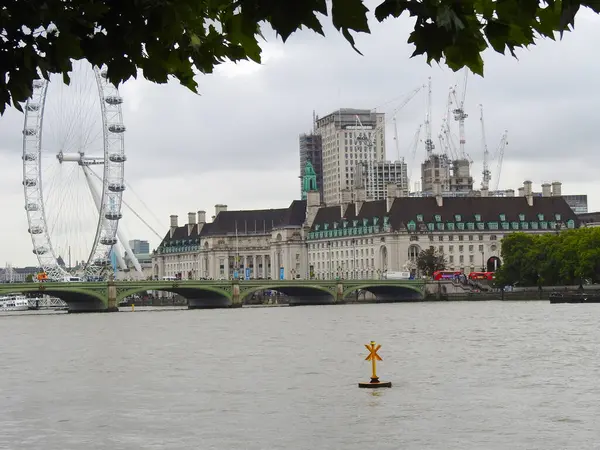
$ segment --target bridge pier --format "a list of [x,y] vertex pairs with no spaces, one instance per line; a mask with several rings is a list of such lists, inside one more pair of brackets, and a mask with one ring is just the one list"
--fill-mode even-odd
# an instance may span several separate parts
[[117,300],[117,287],[115,286],[113,281],[109,281],[107,291],[108,295],[107,296],[107,307],[106,312],[118,312],[119,310]]

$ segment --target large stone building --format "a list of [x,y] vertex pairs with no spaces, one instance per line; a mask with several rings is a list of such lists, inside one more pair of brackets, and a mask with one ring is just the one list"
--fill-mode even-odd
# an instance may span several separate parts
[[335,277],[366,279],[379,277],[387,271],[415,271],[417,258],[421,251],[431,247],[443,253],[446,259],[448,269],[465,272],[495,270],[501,263],[500,242],[504,235],[517,231],[536,233],[554,232],[563,228],[574,228],[579,225],[577,217],[561,196],[533,197],[530,182],[525,182],[525,193],[523,197],[442,197],[440,183],[433,187],[438,190],[432,197],[398,197],[395,186],[391,184],[387,200],[358,202],[329,207],[320,208],[307,236],[309,260],[314,276],[321,279]]
[[364,188],[357,188],[357,192],[339,205],[322,206],[313,171],[308,166],[304,184],[306,200],[292,202],[288,208],[244,211],[228,211],[225,205],[216,205],[214,221],[207,223],[205,211],[190,213],[186,224],[179,226],[177,216],[171,216],[171,227],[153,257],[154,276],[158,278],[168,277],[225,279],[232,278],[269,278],[273,279],[318,278],[373,279],[391,271],[415,271],[417,257],[421,251],[431,247],[444,253],[449,270],[464,271],[494,270],[501,264],[500,241],[507,234],[517,231],[532,233],[546,233],[580,226],[577,217],[563,198],[546,191],[543,197],[534,197],[531,182],[525,182],[521,197],[442,197],[440,183],[434,184],[434,195],[429,197],[405,197],[395,184],[389,185],[386,199],[367,201]]
[[154,277],[158,279],[169,277],[192,279],[271,278],[271,279],[305,277],[306,273],[301,269],[307,267],[306,255],[302,229],[305,219],[306,201],[293,201],[288,208],[240,211],[228,211],[226,205],[216,205],[213,222],[206,222],[206,212],[188,213],[188,222],[180,227],[177,215],[171,216],[171,226],[165,237],[153,255]]

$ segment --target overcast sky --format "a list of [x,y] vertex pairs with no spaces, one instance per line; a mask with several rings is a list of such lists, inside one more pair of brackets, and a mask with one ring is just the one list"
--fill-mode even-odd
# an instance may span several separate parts
[[[120,88],[125,101],[123,110],[126,127],[126,178],[131,187],[123,197],[161,236],[167,231],[170,213],[179,215],[179,224],[186,223],[188,211],[206,210],[210,218],[216,203],[226,203],[230,209],[285,207],[299,196],[298,135],[311,129],[313,109],[320,117],[340,107],[376,108],[390,113],[409,92],[433,77],[433,131],[436,144],[449,86],[462,83],[462,75],[441,67],[429,67],[422,57],[408,59],[414,48],[405,43],[412,23],[407,18],[372,24],[373,35],[357,36],[357,43],[364,56],[357,55],[342,37],[328,27],[327,39],[306,31],[295,34],[285,45],[273,39],[264,45],[264,62],[261,66],[251,63],[222,65],[212,76],[198,76],[202,96],[195,95],[177,84],[154,85],[142,79],[128,81]],[[493,154],[505,129],[510,133],[500,180],[500,188],[517,188],[528,178],[539,191],[541,182],[562,181],[564,194],[588,194],[590,211],[600,210],[597,175],[600,162],[598,127],[600,63],[595,59],[595,44],[600,41],[600,19],[586,11],[577,18],[577,30],[558,42],[544,41],[529,50],[519,52],[519,61],[490,52],[485,53],[485,78],[470,75],[465,101],[467,150],[474,162],[472,168],[477,188],[481,181],[482,151],[478,104],[484,104],[488,147]],[[0,261],[19,266],[36,263],[27,229],[22,186],[22,114],[10,109],[0,120],[0,183],[3,213],[0,225]],[[423,91],[402,109],[397,117],[401,156],[412,162],[412,182],[419,180],[419,164],[426,154],[421,141],[413,162],[410,144],[425,114],[426,95]],[[123,226],[130,239],[149,239],[153,249],[160,240],[125,208]],[[391,119],[387,131],[387,159],[396,159]],[[492,188],[496,183],[496,163],[492,161]]]

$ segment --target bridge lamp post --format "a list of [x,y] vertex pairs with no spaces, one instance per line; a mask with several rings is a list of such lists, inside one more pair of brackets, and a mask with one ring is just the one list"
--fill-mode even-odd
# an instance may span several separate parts
[[352,275],[352,279],[357,279],[357,265],[356,244],[356,239],[352,237],[351,242],[353,250]]
[[332,268],[331,253],[331,241],[327,241],[327,246],[328,252],[327,250],[328,256],[328,260],[327,275],[328,279],[331,279],[333,270]]

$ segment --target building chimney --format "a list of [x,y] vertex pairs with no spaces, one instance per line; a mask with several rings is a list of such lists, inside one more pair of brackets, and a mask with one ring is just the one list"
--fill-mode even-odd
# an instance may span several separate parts
[[551,184],[547,183],[544,183],[541,185],[542,189],[542,196],[545,197],[550,197],[551,195]]
[[306,211],[306,217],[305,222],[306,226],[310,228],[312,225],[319,209],[321,206],[321,199],[319,191],[307,191],[307,196],[306,203],[307,201]]
[[205,224],[206,222],[206,212],[202,210],[201,210],[197,212],[197,216],[198,224]]
[[227,205],[223,204],[216,204],[215,207],[215,217],[217,217],[221,211],[222,212],[227,211]]
[[518,190],[518,196],[520,197],[524,197],[525,195],[524,187],[519,187]]
[[530,181],[525,181],[524,184],[524,192],[527,202],[529,206],[533,206],[533,197],[532,182]]
[[196,224],[196,213],[192,212],[189,212],[188,215],[188,222],[187,226],[188,230],[188,236],[190,236]]
[[355,208],[355,215],[358,216],[361,208],[362,208],[362,206],[366,200],[366,188],[364,187],[360,187],[355,189],[355,198],[354,202]]
[[170,237],[172,238],[175,231],[178,227],[178,216],[176,215],[171,215],[170,218]]
[[515,191],[512,189],[507,189],[505,192],[505,196],[508,197],[514,197]]
[[562,196],[562,192],[561,188],[562,184],[561,182],[553,182],[552,185],[552,196]]
[[386,197],[386,209],[387,213],[389,213],[393,204],[395,198],[396,192],[396,184],[394,183],[389,183],[387,184]]
[[481,188],[481,189],[480,193],[481,197],[488,197],[489,195],[489,190],[486,188]]
[[443,205],[443,201],[441,184],[439,180],[435,180],[433,184],[433,191],[436,201],[436,203],[438,207],[442,207]]
[[349,206],[352,201],[352,191],[349,189],[343,189],[341,192],[341,203],[340,208],[341,212],[340,217],[344,217],[345,213]]

